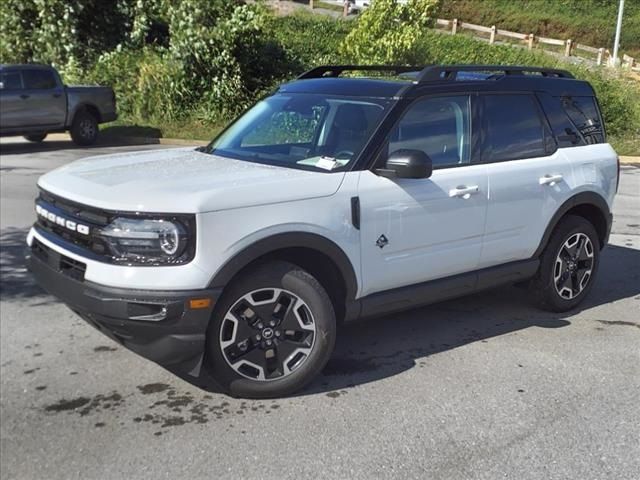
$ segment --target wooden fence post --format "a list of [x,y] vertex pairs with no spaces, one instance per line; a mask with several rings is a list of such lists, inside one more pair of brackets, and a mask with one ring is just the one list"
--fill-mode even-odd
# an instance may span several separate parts
[[604,48],[599,48],[598,50],[596,63],[598,66],[602,65],[603,61],[604,54],[605,50]]
[[455,17],[452,22],[452,27],[451,34],[454,35],[457,33],[458,21],[457,17],[456,19]]
[[566,40],[565,49],[565,57],[567,57],[571,56],[572,42],[571,38]]
[[343,13],[343,17],[347,17],[348,16],[349,4],[348,0],[345,0],[344,2]]
[[533,49],[535,36],[534,35],[533,33],[530,33],[528,37],[528,49],[531,50]]
[[309,3],[310,9],[312,9],[313,11],[314,7],[314,0],[310,0]]
[[489,43],[490,44],[494,44],[495,40],[496,32],[496,27],[494,24],[491,28]]

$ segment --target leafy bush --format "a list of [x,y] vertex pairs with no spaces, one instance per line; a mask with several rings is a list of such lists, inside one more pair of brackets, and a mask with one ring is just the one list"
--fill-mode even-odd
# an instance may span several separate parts
[[346,56],[355,62],[364,63],[415,63],[421,53],[417,48],[424,31],[433,26],[442,0],[409,0],[405,3],[400,3],[396,0],[376,0],[360,17],[356,26],[350,33],[343,44],[343,51]]

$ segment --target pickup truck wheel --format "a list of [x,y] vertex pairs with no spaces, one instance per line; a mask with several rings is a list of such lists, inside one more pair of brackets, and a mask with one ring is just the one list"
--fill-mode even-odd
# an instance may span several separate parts
[[87,146],[92,144],[96,141],[98,134],[98,122],[94,115],[93,115],[87,111],[80,111],[75,116],[70,131],[71,137],[74,143],[81,146]]
[[584,300],[593,285],[599,263],[600,251],[599,237],[592,224],[581,216],[569,215],[565,216],[552,235],[540,259],[540,266],[536,275],[532,280],[530,288],[537,304],[543,309],[555,312],[565,312],[575,307]]
[[312,275],[297,266],[286,262],[278,261],[268,263],[249,271],[233,282],[216,306],[208,333],[207,364],[215,380],[232,395],[247,398],[268,398],[288,395],[304,387],[322,370],[333,351],[336,334],[336,320],[333,306],[326,291]]
[[32,142],[37,143],[41,142],[47,137],[47,133],[43,133],[39,134],[35,134],[25,135],[24,138],[29,141]]

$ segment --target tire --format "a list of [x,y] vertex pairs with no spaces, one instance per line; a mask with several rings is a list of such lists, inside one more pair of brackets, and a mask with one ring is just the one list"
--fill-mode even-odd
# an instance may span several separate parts
[[35,134],[25,135],[24,138],[28,141],[35,143],[39,143],[43,141],[47,136],[47,134],[45,133],[41,133],[39,134]]
[[96,141],[99,131],[97,118],[89,112],[85,110],[78,111],[74,118],[70,131],[71,138],[76,145],[83,146],[92,145]]
[[565,312],[574,308],[586,298],[594,283],[599,264],[600,254],[600,243],[598,235],[593,225],[583,217],[571,215],[567,215],[560,222],[554,231],[540,258],[540,267],[530,285],[530,289],[536,303],[542,309],[554,312]]
[[301,389],[320,373],[333,352],[336,335],[336,320],[333,306],[326,291],[314,277],[299,267],[288,262],[274,261],[262,265],[242,275],[230,285],[217,304],[207,334],[206,364],[213,378],[232,396],[248,398],[269,398],[286,396]]

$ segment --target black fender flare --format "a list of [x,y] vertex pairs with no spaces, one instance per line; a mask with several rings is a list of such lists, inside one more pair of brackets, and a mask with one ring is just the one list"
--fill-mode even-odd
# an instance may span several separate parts
[[252,262],[263,256],[276,251],[288,248],[307,248],[315,250],[329,257],[337,267],[345,281],[347,301],[354,300],[357,290],[357,279],[354,268],[348,257],[338,245],[324,236],[307,232],[287,232],[269,236],[259,240],[240,251],[224,264],[217,272],[209,282],[209,288],[224,288],[232,279],[235,275]]
[[[552,217],[548,224],[540,243],[532,258],[537,258],[541,255],[549,240],[553,232],[561,219],[567,212],[576,207],[582,205],[588,205],[596,207],[603,215],[606,220],[607,224],[605,239],[607,239],[611,228],[612,216],[607,202],[600,194],[593,192],[582,192],[573,196],[563,203]],[[604,241],[602,247],[604,247]]]

